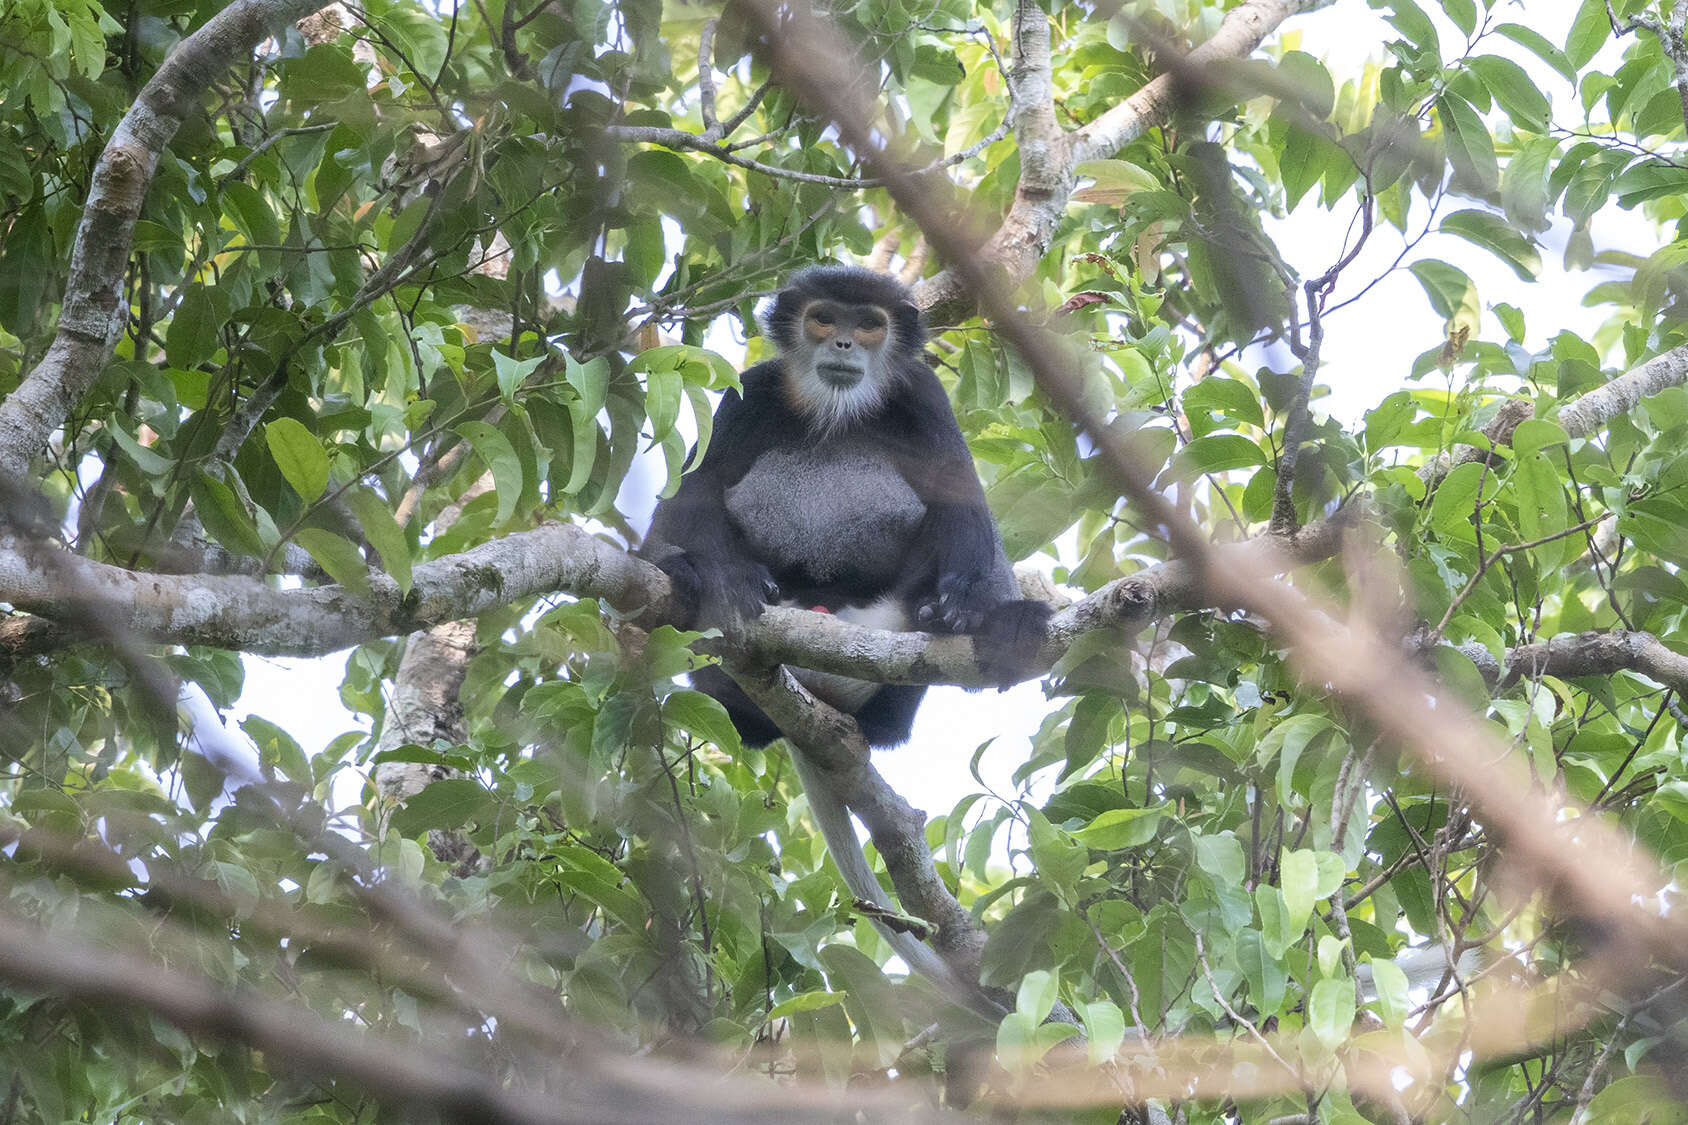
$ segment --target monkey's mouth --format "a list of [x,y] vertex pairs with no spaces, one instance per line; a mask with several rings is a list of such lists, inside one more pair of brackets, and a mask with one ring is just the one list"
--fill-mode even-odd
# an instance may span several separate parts
[[829,364],[823,363],[816,365],[817,374],[830,386],[837,389],[847,389],[856,385],[863,378],[863,372],[857,367],[841,364]]

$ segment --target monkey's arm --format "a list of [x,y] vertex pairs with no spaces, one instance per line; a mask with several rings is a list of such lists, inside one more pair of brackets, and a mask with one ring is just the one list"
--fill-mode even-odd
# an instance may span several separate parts
[[738,621],[759,616],[764,606],[777,596],[777,588],[767,568],[758,561],[727,513],[725,491],[740,479],[765,448],[771,402],[765,388],[764,365],[744,373],[744,394],[731,390],[724,395],[714,417],[712,439],[702,460],[685,476],[674,496],[658,504],[646,540],[638,553],[668,574],[687,613],[686,626],[732,626]]
[[980,665],[988,680],[1004,688],[1024,678],[1043,639],[1052,609],[1042,602],[1022,598],[971,457],[937,376],[924,369],[921,378],[911,380],[903,405],[910,415],[909,444],[900,460],[902,472],[928,509],[911,549],[909,575],[923,621],[948,631],[972,633]]

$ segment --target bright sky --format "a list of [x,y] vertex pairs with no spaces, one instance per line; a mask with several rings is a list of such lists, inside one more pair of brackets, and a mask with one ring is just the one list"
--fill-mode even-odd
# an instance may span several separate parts
[[[1051,706],[1033,682],[1003,693],[934,688],[919,715],[910,746],[878,755],[877,763],[890,784],[929,814],[947,813],[960,798],[977,790],[966,764],[980,743],[996,740],[981,762],[982,776],[999,795],[1012,795],[1009,774],[1029,756],[1030,737]],[[1331,393],[1315,405],[1348,426],[1403,382],[1413,357],[1442,341],[1442,325],[1414,276],[1402,268],[1385,278],[1360,302],[1327,319],[1320,381]],[[1588,338],[1610,310],[1582,306],[1582,297],[1599,279],[1595,273],[1567,273],[1560,263],[1569,225],[1562,220],[1544,237],[1542,279],[1524,285],[1501,261],[1461,238],[1431,233],[1408,259],[1438,258],[1460,267],[1474,280],[1485,306],[1503,299],[1526,310],[1527,347],[1537,350],[1562,329]],[[232,720],[254,712],[280,724],[312,755],[344,731],[362,725],[340,706],[338,691],[345,653],[313,661],[246,656],[247,685]],[[1354,43],[1381,44],[1390,32],[1381,15],[1352,0],[1291,21],[1288,31],[1302,35],[1300,48],[1329,61],[1338,84],[1366,60],[1351,57]],[[1339,257],[1354,206],[1349,199],[1333,214],[1315,206],[1311,194],[1287,219],[1269,222],[1269,230],[1293,267],[1304,277],[1317,276]],[[1581,105],[1564,79],[1509,41],[1492,35],[1482,47],[1524,65],[1554,103],[1556,125],[1576,128]],[[1645,254],[1660,245],[1657,233],[1640,214],[1608,209],[1595,218],[1592,232],[1596,250],[1619,249]],[[1380,223],[1368,246],[1344,274],[1336,296],[1338,301],[1385,272],[1404,244],[1399,232]],[[1576,4],[1531,1],[1528,23],[1561,43]],[[743,348],[725,330],[712,333],[710,345],[737,361]],[[1445,54],[1464,38],[1437,14]],[[1506,338],[1493,313],[1486,313],[1481,335],[1489,340]],[[1524,20],[1522,4],[1498,5],[1497,21]],[[657,488],[657,471],[624,490],[624,497]],[[1287,356],[1250,357],[1247,363],[1288,367]],[[1610,66],[1623,44],[1609,44],[1598,63]],[[1476,205],[1468,200],[1448,200],[1440,214]],[[1421,199],[1414,206],[1415,234],[1427,213]],[[354,785],[337,789],[342,800],[357,800]]]

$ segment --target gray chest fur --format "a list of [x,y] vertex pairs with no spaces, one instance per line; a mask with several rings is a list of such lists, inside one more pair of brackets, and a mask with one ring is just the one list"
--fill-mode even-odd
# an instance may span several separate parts
[[899,577],[906,548],[925,514],[924,504],[883,454],[867,445],[824,443],[809,447],[783,447],[762,454],[741,481],[726,491],[727,512],[758,558],[776,573],[800,571],[818,586],[839,581],[891,584]]

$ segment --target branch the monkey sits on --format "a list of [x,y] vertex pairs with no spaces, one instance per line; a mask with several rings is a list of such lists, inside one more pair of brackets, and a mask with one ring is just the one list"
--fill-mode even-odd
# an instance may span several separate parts
[[[707,454],[690,471],[673,497],[659,504],[641,554],[668,574],[691,626],[731,628],[773,604],[820,610],[875,628],[969,633],[987,681],[1005,687],[1024,677],[1046,633],[1050,606],[1021,597],[973,462],[943,388],[924,358],[925,331],[907,288],[892,278],[856,267],[820,266],[801,270],[775,298],[763,324],[780,355],[744,372],[742,393],[730,391],[720,401]],[[816,697],[853,716],[869,745],[886,748],[907,741],[924,686],[878,684],[806,670],[793,671]],[[883,895],[861,856],[847,813],[813,765],[794,754],[806,792],[836,862],[856,896],[884,905]],[[780,736],[777,726],[717,667],[693,674],[695,685],[723,703],[745,744],[759,747]],[[927,947],[905,934],[892,944],[918,969],[917,956],[937,960]]]

